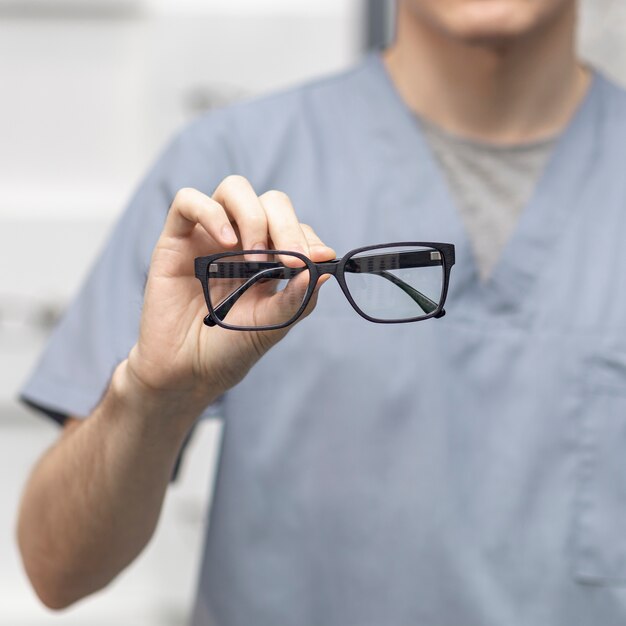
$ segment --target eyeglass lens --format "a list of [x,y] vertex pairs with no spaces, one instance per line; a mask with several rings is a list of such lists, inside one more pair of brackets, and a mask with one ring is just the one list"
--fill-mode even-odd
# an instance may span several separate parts
[[441,253],[433,248],[411,246],[374,249],[358,253],[348,259],[345,266],[344,276],[348,290],[358,308],[367,315],[378,320],[401,320],[430,315],[437,309],[441,300],[444,282],[444,267]]
[[[246,326],[263,327],[290,323],[295,320],[304,301],[310,281],[310,272],[296,256],[289,264],[297,267],[285,267],[286,255],[254,254],[243,255],[236,255],[219,258],[209,265],[207,272],[209,297],[214,313],[220,320],[233,327]],[[250,311],[255,311],[252,319]]]

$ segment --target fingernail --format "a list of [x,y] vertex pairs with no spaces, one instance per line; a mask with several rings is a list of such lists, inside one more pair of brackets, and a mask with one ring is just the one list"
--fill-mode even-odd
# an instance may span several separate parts
[[262,250],[266,249],[266,244],[263,242],[256,242],[252,247],[253,250]]
[[238,240],[235,232],[229,222],[222,227],[221,232],[221,236],[224,243],[229,244],[235,244]]

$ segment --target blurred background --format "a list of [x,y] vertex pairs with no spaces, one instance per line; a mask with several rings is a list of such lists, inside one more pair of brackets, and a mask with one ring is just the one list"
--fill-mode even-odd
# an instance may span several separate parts
[[[198,431],[187,454],[179,481],[169,491],[158,531],[145,553],[108,589],[62,613],[48,612],[36,599],[21,568],[13,537],[19,494],[32,463],[57,436],[56,427],[17,404],[16,391],[34,363],[52,326],[76,289],[139,180],[171,134],[202,111],[348,67],[371,48],[380,46],[392,36],[393,0],[53,0],[0,0],[0,468],[0,626],[37,626],[51,624],[172,626],[185,624],[193,596],[220,435],[219,421],[207,421]],[[579,44],[583,57],[626,85],[626,0],[582,0]]]

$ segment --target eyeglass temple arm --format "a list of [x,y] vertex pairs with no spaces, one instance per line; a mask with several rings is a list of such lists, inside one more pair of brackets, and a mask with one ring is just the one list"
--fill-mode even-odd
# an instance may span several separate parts
[[407,283],[398,278],[390,272],[383,270],[379,272],[371,272],[373,273],[387,279],[400,288],[420,306],[424,313],[429,314],[436,310],[438,306],[438,304],[421,292],[417,290]]
[[[289,268],[279,263],[257,263],[251,264],[238,262],[232,263],[215,263],[216,269],[223,271],[214,273],[218,276],[211,276],[211,266],[209,269],[208,278],[249,278],[226,298],[213,309],[214,315],[223,320],[239,298],[258,281],[267,278],[276,278],[270,275],[279,270],[281,279],[290,279],[308,268],[304,267],[300,268]],[[209,314],[204,319],[204,324],[210,327],[217,325],[213,315]],[[228,266],[228,272],[224,271]]]

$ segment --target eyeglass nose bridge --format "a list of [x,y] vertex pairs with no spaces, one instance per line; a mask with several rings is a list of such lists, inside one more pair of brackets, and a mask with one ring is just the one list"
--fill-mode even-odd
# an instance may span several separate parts
[[336,259],[327,262],[315,263],[316,268],[320,277],[325,274],[331,274],[337,277],[338,269],[341,259]]

